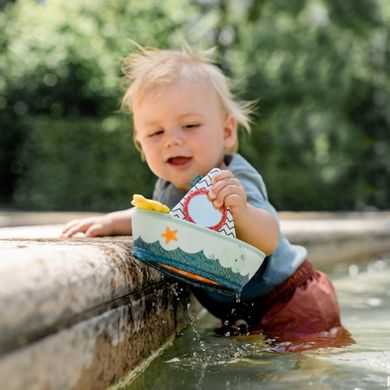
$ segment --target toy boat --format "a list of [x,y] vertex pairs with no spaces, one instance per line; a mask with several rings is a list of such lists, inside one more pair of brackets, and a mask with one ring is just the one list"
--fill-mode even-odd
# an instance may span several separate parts
[[235,237],[234,222],[229,209],[216,209],[208,199],[207,193],[211,185],[211,178],[220,170],[214,169],[203,178],[196,178],[192,187],[180,202],[171,211],[165,206],[158,202],[146,199],[139,195],[134,196],[132,204],[136,206],[132,219],[133,238],[134,242],[133,251],[134,257],[159,270],[174,277],[196,286],[228,294],[235,294],[239,296],[242,289],[255,274],[265,259],[265,254],[258,249],[240,240]]

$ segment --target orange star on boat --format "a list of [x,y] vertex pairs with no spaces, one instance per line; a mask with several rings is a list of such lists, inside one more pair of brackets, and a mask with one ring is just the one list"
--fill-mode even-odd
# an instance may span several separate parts
[[177,237],[176,236],[177,230],[170,230],[169,226],[168,228],[167,226],[166,229],[165,233],[161,234],[161,236],[165,237],[165,243],[167,244],[172,240],[177,241]]

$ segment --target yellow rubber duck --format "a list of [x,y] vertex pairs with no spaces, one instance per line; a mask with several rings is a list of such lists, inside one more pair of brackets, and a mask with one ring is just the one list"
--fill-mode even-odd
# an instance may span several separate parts
[[134,194],[133,196],[133,200],[131,202],[132,205],[141,209],[143,209],[164,213],[169,213],[170,209],[165,205],[160,202],[154,200],[148,199],[143,196],[138,194]]

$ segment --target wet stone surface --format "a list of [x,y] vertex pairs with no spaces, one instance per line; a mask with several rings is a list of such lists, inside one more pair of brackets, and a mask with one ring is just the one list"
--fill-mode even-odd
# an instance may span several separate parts
[[132,240],[128,238],[58,240],[0,240],[0,388],[13,389],[55,389],[59,388],[92,389],[106,388],[125,377],[142,361],[156,351],[183,325],[186,318],[183,314],[189,298],[188,293],[171,280],[164,279],[159,272],[144,265],[131,257]]

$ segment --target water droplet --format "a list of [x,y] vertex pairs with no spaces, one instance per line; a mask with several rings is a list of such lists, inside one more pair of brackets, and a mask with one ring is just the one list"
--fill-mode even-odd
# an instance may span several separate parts
[[235,297],[236,295],[236,302],[239,303],[240,301],[240,292],[236,292]]
[[194,336],[193,340],[198,342],[203,353],[205,354],[206,352],[206,347],[202,340],[201,339],[200,335],[196,327],[194,314],[192,313],[191,309],[191,305],[189,302],[187,305],[187,310],[190,321],[190,323]]

